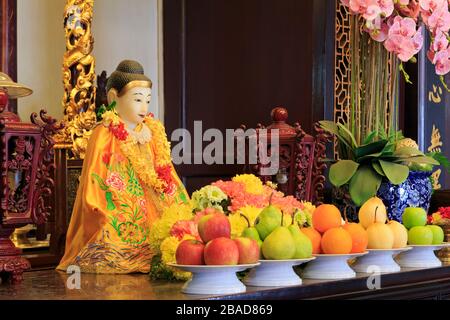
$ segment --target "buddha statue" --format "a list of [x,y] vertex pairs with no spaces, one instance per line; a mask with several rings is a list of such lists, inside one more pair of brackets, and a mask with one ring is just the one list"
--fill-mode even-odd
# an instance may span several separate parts
[[170,147],[163,124],[154,118],[148,111],[151,96],[152,82],[144,73],[142,66],[136,61],[125,60],[120,63],[107,82],[107,96],[109,105],[102,114],[102,118],[94,129],[89,141],[73,211],[67,234],[65,253],[57,269],[65,270],[72,265],[79,266],[82,272],[97,273],[116,273],[120,274],[138,272],[146,273],[150,271],[150,264],[153,254],[148,242],[149,232],[153,222],[160,216],[165,208],[173,204],[189,201],[187,193],[175,171],[171,159]]

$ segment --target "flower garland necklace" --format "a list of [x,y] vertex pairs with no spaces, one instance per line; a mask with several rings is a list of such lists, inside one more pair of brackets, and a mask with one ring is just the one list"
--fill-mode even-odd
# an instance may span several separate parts
[[[127,130],[115,110],[109,110],[102,113],[103,124],[120,142],[120,146],[121,150],[128,159],[142,181],[159,193],[167,193],[172,194],[176,188],[175,181],[172,174],[172,165],[170,151],[170,143],[168,142],[164,127],[160,121],[154,119],[153,114],[149,114],[144,120],[139,132]],[[152,140],[157,151],[154,156],[154,165],[148,165],[153,161],[149,143]]]

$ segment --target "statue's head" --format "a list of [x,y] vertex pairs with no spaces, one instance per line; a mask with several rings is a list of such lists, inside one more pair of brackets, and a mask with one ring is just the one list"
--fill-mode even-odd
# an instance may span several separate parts
[[118,66],[108,79],[106,87],[108,103],[111,104],[114,100],[116,103],[116,111],[125,124],[134,128],[138,124],[142,122],[144,118],[148,113],[149,103],[150,105],[152,83],[150,79],[144,75],[144,71],[142,65],[136,61],[128,60],[123,60]]

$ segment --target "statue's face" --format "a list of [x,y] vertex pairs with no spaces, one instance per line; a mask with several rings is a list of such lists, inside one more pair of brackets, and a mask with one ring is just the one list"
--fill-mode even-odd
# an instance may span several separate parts
[[135,87],[128,90],[123,94],[119,97],[115,89],[111,89],[108,95],[108,102],[116,101],[116,110],[118,114],[127,126],[134,128],[138,124],[142,122],[149,111],[149,106],[151,98],[151,89],[142,87]]

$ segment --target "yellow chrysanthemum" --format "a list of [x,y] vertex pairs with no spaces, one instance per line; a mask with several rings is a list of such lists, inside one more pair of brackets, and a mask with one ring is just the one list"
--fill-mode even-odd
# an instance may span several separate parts
[[159,219],[155,221],[150,231],[149,242],[151,247],[155,249],[159,248],[162,241],[166,238],[170,236],[170,231],[172,227],[177,221],[184,220],[191,220],[193,217],[192,208],[190,204],[173,204],[165,209],[162,215]]
[[242,207],[239,211],[239,213],[245,215],[245,217],[249,220],[250,226],[254,226],[256,220],[262,210],[262,208],[258,208],[253,206],[244,206],[246,207]]
[[243,174],[241,175],[237,175],[231,179],[235,182],[240,182],[244,184],[245,186],[246,192],[254,194],[262,194],[264,190],[262,182],[259,178],[252,174]]
[[228,216],[228,217],[231,227],[231,237],[233,238],[240,237],[245,228],[247,228],[248,225],[246,220],[238,213],[233,213]]
[[301,201],[304,207],[302,210],[298,210],[297,214],[294,217],[295,222],[299,224],[303,225],[307,224],[308,226],[312,226],[312,215],[314,211],[317,207],[312,204],[313,203]]
[[[160,248],[161,252],[161,256],[162,262],[166,265],[170,263],[176,263],[176,251],[180,242],[176,237],[168,237],[162,242]],[[176,279],[181,280],[188,280],[192,273],[179,271],[178,269],[174,268],[167,266],[173,273]],[[188,239],[194,239],[190,236],[185,236],[181,241]]]
[[108,127],[112,125],[113,126],[119,125],[120,123],[120,119],[118,115],[115,111],[107,111],[102,114],[102,121],[104,126]]
[[277,189],[278,185],[275,183],[271,181],[267,181],[266,183],[266,187],[267,186],[272,189],[275,190]]

